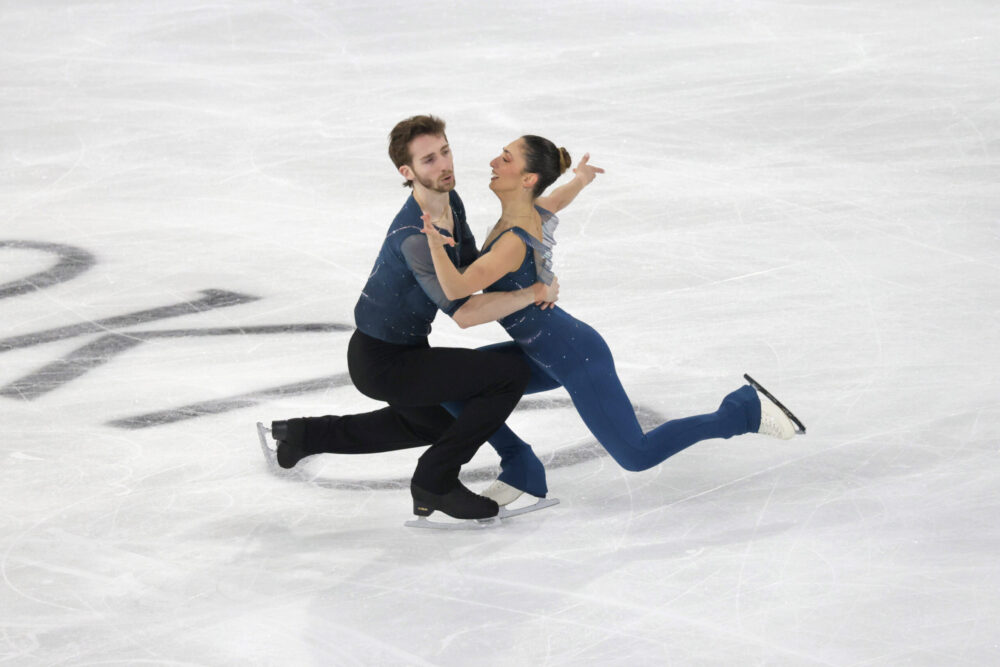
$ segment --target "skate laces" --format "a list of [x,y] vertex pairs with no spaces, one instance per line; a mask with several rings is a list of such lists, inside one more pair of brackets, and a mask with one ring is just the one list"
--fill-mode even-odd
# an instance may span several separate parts
[[793,437],[795,430],[791,421],[770,399],[760,394],[761,412],[760,425],[758,433],[782,439],[789,439]]

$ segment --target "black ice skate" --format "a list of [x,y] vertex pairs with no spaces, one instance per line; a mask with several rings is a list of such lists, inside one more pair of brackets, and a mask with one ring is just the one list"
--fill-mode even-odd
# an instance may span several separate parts
[[[285,442],[278,436],[283,434],[267,428],[260,422],[256,422],[257,429],[261,447],[270,472],[278,477],[299,477],[299,473],[293,469],[297,462],[309,454],[299,448]],[[268,441],[268,433],[272,436],[274,443],[273,447]],[[278,426],[284,422],[273,422],[272,428]]]
[[[414,500],[414,513],[419,517],[415,520],[407,521],[404,525],[408,527],[454,530],[480,529],[499,526],[503,519],[547,508],[559,503],[559,499],[539,499],[534,504],[514,509],[499,506],[492,500],[476,494],[460,484],[448,494],[432,494],[411,483],[411,490]],[[465,520],[457,522],[430,521],[426,518],[437,509],[452,517]]]
[[411,493],[414,503],[414,514],[420,517],[430,516],[435,511],[440,511],[454,518],[463,519],[489,519],[496,516],[500,510],[498,504],[494,501],[474,493],[459,482],[451,491],[443,494],[435,494],[425,490],[411,482]]

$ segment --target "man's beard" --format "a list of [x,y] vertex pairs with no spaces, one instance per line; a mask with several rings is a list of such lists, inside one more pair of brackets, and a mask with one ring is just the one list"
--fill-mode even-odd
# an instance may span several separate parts
[[454,177],[453,171],[452,173],[442,176],[439,180],[451,175],[451,181],[444,184],[431,183],[430,179],[425,179],[415,175],[417,181],[425,188],[431,191],[441,193],[447,193],[451,191],[455,188],[456,180]]

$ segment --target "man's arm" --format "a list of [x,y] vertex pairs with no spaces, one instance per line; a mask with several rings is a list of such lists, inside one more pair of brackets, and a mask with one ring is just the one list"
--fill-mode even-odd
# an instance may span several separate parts
[[509,292],[495,292],[473,295],[458,309],[450,316],[462,329],[477,325],[498,320],[533,304],[552,304],[558,299],[558,280],[554,279],[551,285],[538,282],[528,288]]

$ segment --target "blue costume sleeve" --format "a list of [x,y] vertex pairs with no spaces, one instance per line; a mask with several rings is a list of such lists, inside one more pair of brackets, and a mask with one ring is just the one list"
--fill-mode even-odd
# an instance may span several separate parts
[[422,234],[413,234],[401,242],[400,249],[405,261],[422,289],[440,310],[451,316],[467,301],[469,297],[452,301],[447,299],[436,276],[427,240]]

